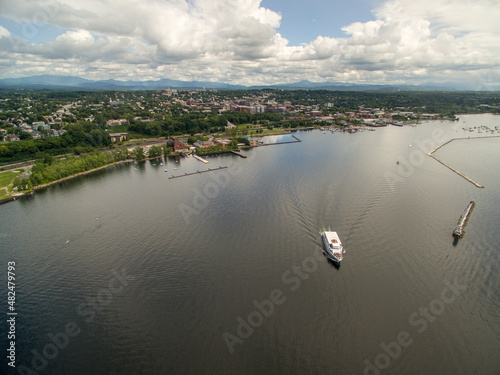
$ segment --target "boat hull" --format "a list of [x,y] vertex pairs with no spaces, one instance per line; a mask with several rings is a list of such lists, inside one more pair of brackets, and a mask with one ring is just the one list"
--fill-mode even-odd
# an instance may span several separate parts
[[[341,243],[336,232],[323,232],[322,237],[323,242],[325,249],[327,257],[335,263],[341,264],[340,263],[344,257],[342,255],[344,251]],[[336,247],[332,250],[332,239],[336,242]]]

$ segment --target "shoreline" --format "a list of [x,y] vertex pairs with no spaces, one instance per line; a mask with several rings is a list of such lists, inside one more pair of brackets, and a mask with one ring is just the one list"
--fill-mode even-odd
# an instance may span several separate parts
[[28,196],[32,196],[34,195],[34,191],[33,189],[23,193],[14,195],[0,200],[0,204],[3,204],[8,202],[17,200],[18,198],[22,198]]
[[[128,159],[115,162],[69,176],[40,185],[35,186],[29,191],[23,193],[0,199],[0,204],[6,203],[27,196],[33,196],[36,190],[41,190],[56,184],[81,176],[87,175],[110,167],[116,165],[126,163],[146,161],[165,158],[176,158],[182,155],[175,153],[170,153],[155,157],[145,158],[139,161],[132,159]],[[455,140],[463,139],[490,138],[499,137],[498,135],[496,136],[484,136],[467,138],[465,137],[453,138],[438,146],[426,155],[431,157],[451,170],[467,180],[479,188],[484,188],[484,186],[479,184],[474,181],[443,162],[433,155],[438,149]],[[262,138],[267,136],[290,135],[296,140],[289,142],[275,143],[277,144],[296,143],[302,141],[293,135],[294,131],[313,130],[319,129],[317,125],[311,127],[299,127],[291,129],[283,129],[283,132],[271,134],[260,134],[252,135],[253,138]],[[233,152],[230,150],[221,150],[212,152],[195,154],[199,156],[208,156],[212,155],[229,154]],[[243,147],[243,149],[251,149],[263,146],[275,145],[274,143],[272,144],[261,144]],[[344,130],[342,128],[334,125],[333,127]]]
[[38,185],[33,187],[33,191],[42,189],[58,183],[66,181],[76,177],[85,175],[90,174],[96,171],[102,170],[112,166],[124,163],[129,163],[134,161],[135,160],[133,160],[129,159],[115,162],[99,167],[82,172],[72,175],[56,180],[50,182],[42,185]]

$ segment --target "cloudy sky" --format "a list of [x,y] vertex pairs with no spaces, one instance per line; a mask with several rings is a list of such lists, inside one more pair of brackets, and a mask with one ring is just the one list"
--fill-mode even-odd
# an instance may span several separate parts
[[410,84],[455,82],[477,89],[487,89],[500,83],[500,0],[144,0],[0,0],[0,78],[19,77],[43,74],[70,75],[91,79],[106,79],[137,80],[166,78],[184,80],[205,80],[247,85],[285,83],[300,81],[388,84]]

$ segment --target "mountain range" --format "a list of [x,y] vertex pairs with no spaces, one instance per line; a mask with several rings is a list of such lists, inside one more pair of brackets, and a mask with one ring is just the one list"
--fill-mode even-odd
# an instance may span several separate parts
[[305,80],[298,82],[286,84],[251,86],[235,85],[226,83],[197,81],[185,81],[166,79],[142,81],[121,81],[112,79],[108,80],[90,80],[73,76],[40,75],[28,77],[0,79],[0,88],[53,89],[80,90],[139,90],[162,89],[210,89],[229,90],[252,89],[262,89],[266,88],[277,89],[320,89],[344,91],[404,91],[455,90],[460,89],[465,90],[474,88],[457,88],[456,85],[448,83],[439,84],[417,85],[381,85],[359,84],[332,82],[313,82]]

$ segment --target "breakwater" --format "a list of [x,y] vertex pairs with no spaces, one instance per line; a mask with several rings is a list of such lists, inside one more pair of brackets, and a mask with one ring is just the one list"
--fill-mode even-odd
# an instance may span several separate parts
[[440,159],[433,155],[436,151],[455,140],[481,139],[498,137],[500,136],[487,136],[483,137],[467,137],[453,138],[442,144],[433,149],[431,152],[427,153],[427,155],[431,157],[452,171],[465,179],[479,188],[484,188],[484,186],[480,184],[451,166],[446,163]]
[[243,158],[247,158],[247,155],[242,154],[236,151],[232,150],[231,153],[241,157]]
[[219,170],[229,168],[227,167],[221,167],[219,166],[218,168],[210,169],[210,168],[207,170],[199,171],[188,173],[187,173],[180,175],[173,175],[170,177],[168,177],[168,179],[172,179],[189,176],[194,175],[196,175],[204,173],[211,172]]
[[462,238],[464,234],[464,229],[466,225],[470,215],[475,205],[475,203],[472,199],[469,204],[465,210],[464,215],[460,217],[456,228],[453,233],[454,238]]
[[262,146],[279,145],[286,144],[302,142],[301,140],[294,135],[290,135],[295,139],[295,141],[291,141],[281,142],[265,144],[260,144],[258,145],[259,147]]

